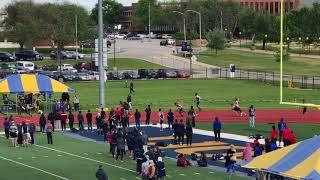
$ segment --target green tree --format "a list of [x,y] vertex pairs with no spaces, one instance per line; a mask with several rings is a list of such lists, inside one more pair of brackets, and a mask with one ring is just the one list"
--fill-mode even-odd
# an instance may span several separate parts
[[208,47],[211,49],[215,49],[216,54],[217,56],[218,50],[223,50],[225,47],[225,36],[224,32],[216,29],[212,30],[211,30],[206,34],[206,38],[208,42]]
[[[114,0],[103,0],[102,3],[103,19],[105,26],[111,26],[117,23],[119,23],[120,19],[122,16],[121,11],[122,13],[122,4],[121,4]],[[97,25],[98,23],[98,9],[97,11],[98,4],[96,4],[96,5],[92,10],[90,16],[96,23]]]
[[10,39],[11,40],[19,44],[20,46],[21,51],[25,45],[29,48],[33,47],[32,46],[32,41],[38,38],[39,38],[38,34],[38,26],[37,21],[38,17],[35,14],[37,7],[32,1],[15,1],[15,2],[6,6],[4,10],[4,14],[6,14],[6,16],[2,22],[4,30],[4,35]]

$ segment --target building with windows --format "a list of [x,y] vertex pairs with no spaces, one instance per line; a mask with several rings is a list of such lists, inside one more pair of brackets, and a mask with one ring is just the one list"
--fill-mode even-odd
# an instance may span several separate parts
[[[247,7],[257,11],[259,11],[272,14],[280,14],[280,5],[281,1],[279,0],[231,0],[238,3],[239,3],[239,5],[243,7]],[[300,9],[300,0],[284,0],[284,12],[288,12],[291,10],[296,10]],[[227,1],[231,1],[229,0],[224,0]]]

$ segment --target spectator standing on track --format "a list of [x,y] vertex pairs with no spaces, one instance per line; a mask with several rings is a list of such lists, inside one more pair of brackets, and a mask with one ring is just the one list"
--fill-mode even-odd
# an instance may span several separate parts
[[162,126],[164,119],[164,115],[161,109],[159,109],[159,121],[160,127],[160,131],[163,131],[163,124]]
[[29,132],[31,140],[31,144],[35,144],[35,139],[34,135],[36,132],[36,127],[34,123],[31,123],[29,126]]
[[221,122],[218,117],[215,117],[215,119],[213,123],[213,129],[215,137],[215,141],[221,141],[220,137],[220,133],[222,128],[222,126]]
[[53,133],[53,125],[50,123],[48,121],[45,127],[45,131],[47,134],[47,138],[48,144],[53,144],[52,131]]
[[187,145],[187,146],[190,145],[191,147],[192,143],[193,129],[189,121],[187,121],[185,131],[186,131]]
[[272,127],[272,132],[271,130],[270,137],[271,141],[272,141],[276,142],[277,140],[278,135],[278,131],[276,129],[274,125]]
[[66,131],[66,122],[68,118],[68,115],[64,112],[66,111],[62,111],[61,115],[60,113],[61,119],[60,117],[61,121],[61,129],[62,131]]
[[174,114],[170,108],[169,111],[167,115],[168,125],[170,131],[171,129],[172,127],[173,129],[174,117],[175,117]]
[[79,130],[81,133],[84,129],[83,122],[84,124],[84,118],[81,111],[79,111],[77,118],[78,120],[79,126]]
[[249,108],[248,112],[249,114],[249,124],[251,128],[254,128],[255,126],[255,109],[253,105],[252,104]]
[[10,126],[9,131],[10,138],[12,142],[13,147],[17,147],[18,145],[17,141],[18,137],[18,129],[13,120]]
[[92,116],[93,116],[91,112],[90,111],[89,109],[86,115],[88,126],[88,132],[89,130],[92,131],[93,130],[92,127]]
[[50,123],[51,123],[53,127],[53,132],[54,130],[54,120],[55,120],[54,116],[54,112],[51,112],[49,113],[47,118]]
[[79,111],[79,99],[77,95],[75,93],[74,98],[74,109],[75,111]]
[[149,104],[145,110],[146,114],[146,125],[149,125],[150,121],[151,111],[151,107]]
[[184,139],[185,127],[183,123],[183,120],[180,120],[180,122],[177,127],[178,144],[183,145],[184,143]]
[[281,143],[284,130],[285,130],[286,124],[287,123],[285,123],[283,118],[282,117],[279,123],[278,121],[278,125],[279,137],[279,145]]
[[290,139],[291,133],[291,132],[290,128],[286,125],[284,130],[282,134],[282,138],[284,143],[284,147],[291,145]]
[[177,118],[172,126],[174,136],[174,140],[177,140],[177,135],[178,129],[179,123],[178,125],[178,121]]
[[196,127],[195,120],[196,114],[194,109],[193,106],[191,106],[189,111],[188,112],[188,116],[191,117],[192,123],[192,127]]
[[125,151],[125,142],[124,135],[121,129],[119,128],[116,135],[117,148],[117,152],[116,159],[117,161],[120,155],[121,162],[123,160],[123,156]]
[[138,110],[137,108],[135,113],[135,115],[134,113],[136,126],[139,130],[140,128],[140,122],[141,114]]
[[18,144],[22,145],[23,141],[23,134],[22,125],[18,123],[17,125],[18,133],[18,141],[17,139],[18,143]]
[[100,113],[97,113],[96,120],[97,131],[99,136],[103,134],[102,133],[103,120]]
[[135,92],[134,88],[134,84],[132,79],[130,82],[130,93],[128,94],[133,94]]
[[115,124],[117,127],[121,119],[121,110],[117,107],[115,111]]
[[113,159],[115,155],[115,149],[117,144],[116,139],[116,134],[115,129],[112,129],[108,134],[108,141],[110,146],[110,150],[109,151],[112,155]]
[[104,108],[101,108],[101,112],[100,113],[102,121],[104,121],[106,117],[106,111],[105,113]]
[[97,179],[98,180],[108,180],[108,177],[104,170],[103,171],[102,165],[99,165],[99,166],[98,170],[97,170],[95,175]]
[[71,131],[73,131],[71,130],[75,127],[73,127],[74,123],[74,116],[72,112],[70,110],[68,116],[69,123],[69,127]]
[[24,122],[22,122],[22,128],[23,140],[23,144],[26,148],[29,144],[29,135],[30,137],[29,133],[29,129],[28,125]]
[[201,111],[200,104],[201,97],[197,94],[199,93],[195,93],[195,99],[196,107],[197,107],[199,111]]
[[5,120],[3,124],[5,132],[6,139],[9,139],[9,135],[10,123],[8,118],[6,117],[5,116]]
[[39,119],[40,130],[43,134],[45,132],[44,129],[45,131],[46,119],[46,118],[43,113],[42,113]]

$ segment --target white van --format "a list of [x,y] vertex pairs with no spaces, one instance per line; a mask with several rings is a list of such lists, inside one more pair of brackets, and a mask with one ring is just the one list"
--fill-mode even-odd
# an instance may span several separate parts
[[27,61],[17,61],[17,69],[20,70],[34,71],[35,70],[34,63]]

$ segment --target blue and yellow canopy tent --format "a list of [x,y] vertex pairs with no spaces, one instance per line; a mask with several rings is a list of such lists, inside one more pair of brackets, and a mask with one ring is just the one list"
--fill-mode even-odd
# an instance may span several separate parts
[[[14,75],[8,76],[7,78],[0,80],[0,94],[15,94],[16,96],[16,102],[17,100],[17,95],[20,94],[27,94],[31,93],[35,94],[39,93],[43,94],[64,93],[72,93],[75,91],[64,84],[49,77],[41,74],[16,74]],[[47,110],[47,105],[46,108]]]
[[320,136],[316,136],[314,137],[297,143],[277,150],[257,157],[249,161],[242,162],[237,164],[244,168],[251,169],[290,178],[297,179],[308,179],[313,180],[320,179]]
[[71,93],[75,92],[72,89],[60,82],[50,78],[47,76],[39,74],[15,74],[17,75],[12,75],[0,81],[0,93],[5,94],[11,94],[32,93],[61,93],[66,92]]

